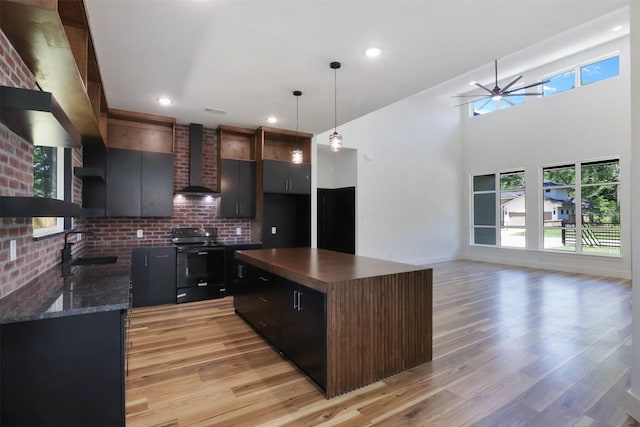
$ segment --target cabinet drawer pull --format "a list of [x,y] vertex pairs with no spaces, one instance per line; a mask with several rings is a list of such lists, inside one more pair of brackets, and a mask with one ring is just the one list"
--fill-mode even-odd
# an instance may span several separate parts
[[208,286],[208,282],[201,282],[196,285],[199,287],[204,287]]
[[293,293],[293,307],[296,311],[297,309],[298,300],[297,297],[298,291],[294,290]]
[[262,276],[259,276],[260,280],[264,282],[268,282],[269,280],[269,279]]
[[186,296],[188,294],[184,293],[181,293],[177,295],[177,298],[181,298]]
[[226,290],[226,288],[221,288],[220,287],[219,292],[225,292]]
[[156,258],[167,258],[169,257],[168,253],[167,255],[156,255]]
[[240,279],[244,278],[244,272],[243,265],[238,265],[238,278],[240,278]]
[[261,320],[258,322],[262,327],[266,327],[268,326],[267,323]]
[[201,251],[197,252],[197,255],[206,255],[209,253],[206,251]]
[[302,292],[298,291],[298,308],[297,306],[298,311],[302,311],[301,300],[301,298],[303,294]]
[[264,303],[268,303],[269,301],[269,300],[261,296],[260,295],[259,300]]

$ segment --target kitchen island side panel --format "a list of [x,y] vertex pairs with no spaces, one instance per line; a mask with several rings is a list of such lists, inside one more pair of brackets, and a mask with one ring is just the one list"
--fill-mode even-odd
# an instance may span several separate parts
[[432,269],[416,271],[357,279],[334,283],[328,291],[327,312],[327,380],[326,397],[330,398],[374,382],[432,360]]

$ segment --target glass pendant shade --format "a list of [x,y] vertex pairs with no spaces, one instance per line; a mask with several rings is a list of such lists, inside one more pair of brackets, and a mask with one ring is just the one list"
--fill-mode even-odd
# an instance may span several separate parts
[[337,133],[338,132],[335,132],[329,136],[329,147],[331,151],[337,152],[341,150],[343,145],[342,144],[342,135]]
[[297,164],[301,164],[303,161],[303,154],[302,150],[298,149],[295,149],[291,151],[291,159],[292,163]]

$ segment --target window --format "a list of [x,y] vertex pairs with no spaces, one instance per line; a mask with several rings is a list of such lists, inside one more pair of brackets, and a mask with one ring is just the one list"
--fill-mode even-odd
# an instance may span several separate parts
[[581,85],[585,85],[617,76],[619,75],[619,56],[616,56],[606,59],[587,65],[581,67],[580,70]]
[[506,247],[526,247],[526,219],[525,186],[525,178],[524,171],[516,171],[518,172],[500,173],[500,202],[501,220],[500,238],[501,246]]
[[[53,198],[64,200],[64,157],[65,153],[63,148],[57,147],[34,146],[34,153],[33,157],[34,167],[34,196]],[[32,220],[33,231],[34,237],[39,237],[58,232],[63,231],[63,218],[45,217],[34,217]]]
[[543,168],[543,249],[580,253],[620,255],[619,160],[607,160],[595,162],[586,162],[560,166]]
[[548,78],[549,82],[543,85],[543,96],[547,96],[566,91],[575,88],[575,70],[571,70]]
[[496,245],[496,195],[495,174],[490,174],[486,175],[473,176],[473,244]]
[[543,249],[575,251],[575,245],[563,245],[564,237],[566,232],[566,228],[575,221],[575,217],[568,213],[574,208],[575,198],[575,165],[565,165],[567,166],[548,167],[543,169]]

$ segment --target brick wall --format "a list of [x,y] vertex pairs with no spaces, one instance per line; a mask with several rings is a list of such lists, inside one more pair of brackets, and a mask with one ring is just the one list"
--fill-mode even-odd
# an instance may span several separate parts
[[[1,218],[0,237],[0,297],[4,296],[21,286],[58,263],[63,239],[60,235],[35,241],[32,236],[31,218]],[[16,135],[0,123],[0,196],[33,196],[33,146]],[[36,88],[35,79],[2,31],[0,29],[0,85],[32,89]],[[16,240],[17,256],[16,261],[10,261],[10,240]],[[79,201],[81,188],[79,182],[74,181],[74,200]],[[81,161],[81,150],[73,150],[74,165],[79,165]],[[79,244],[75,251],[81,251],[83,247]]]

